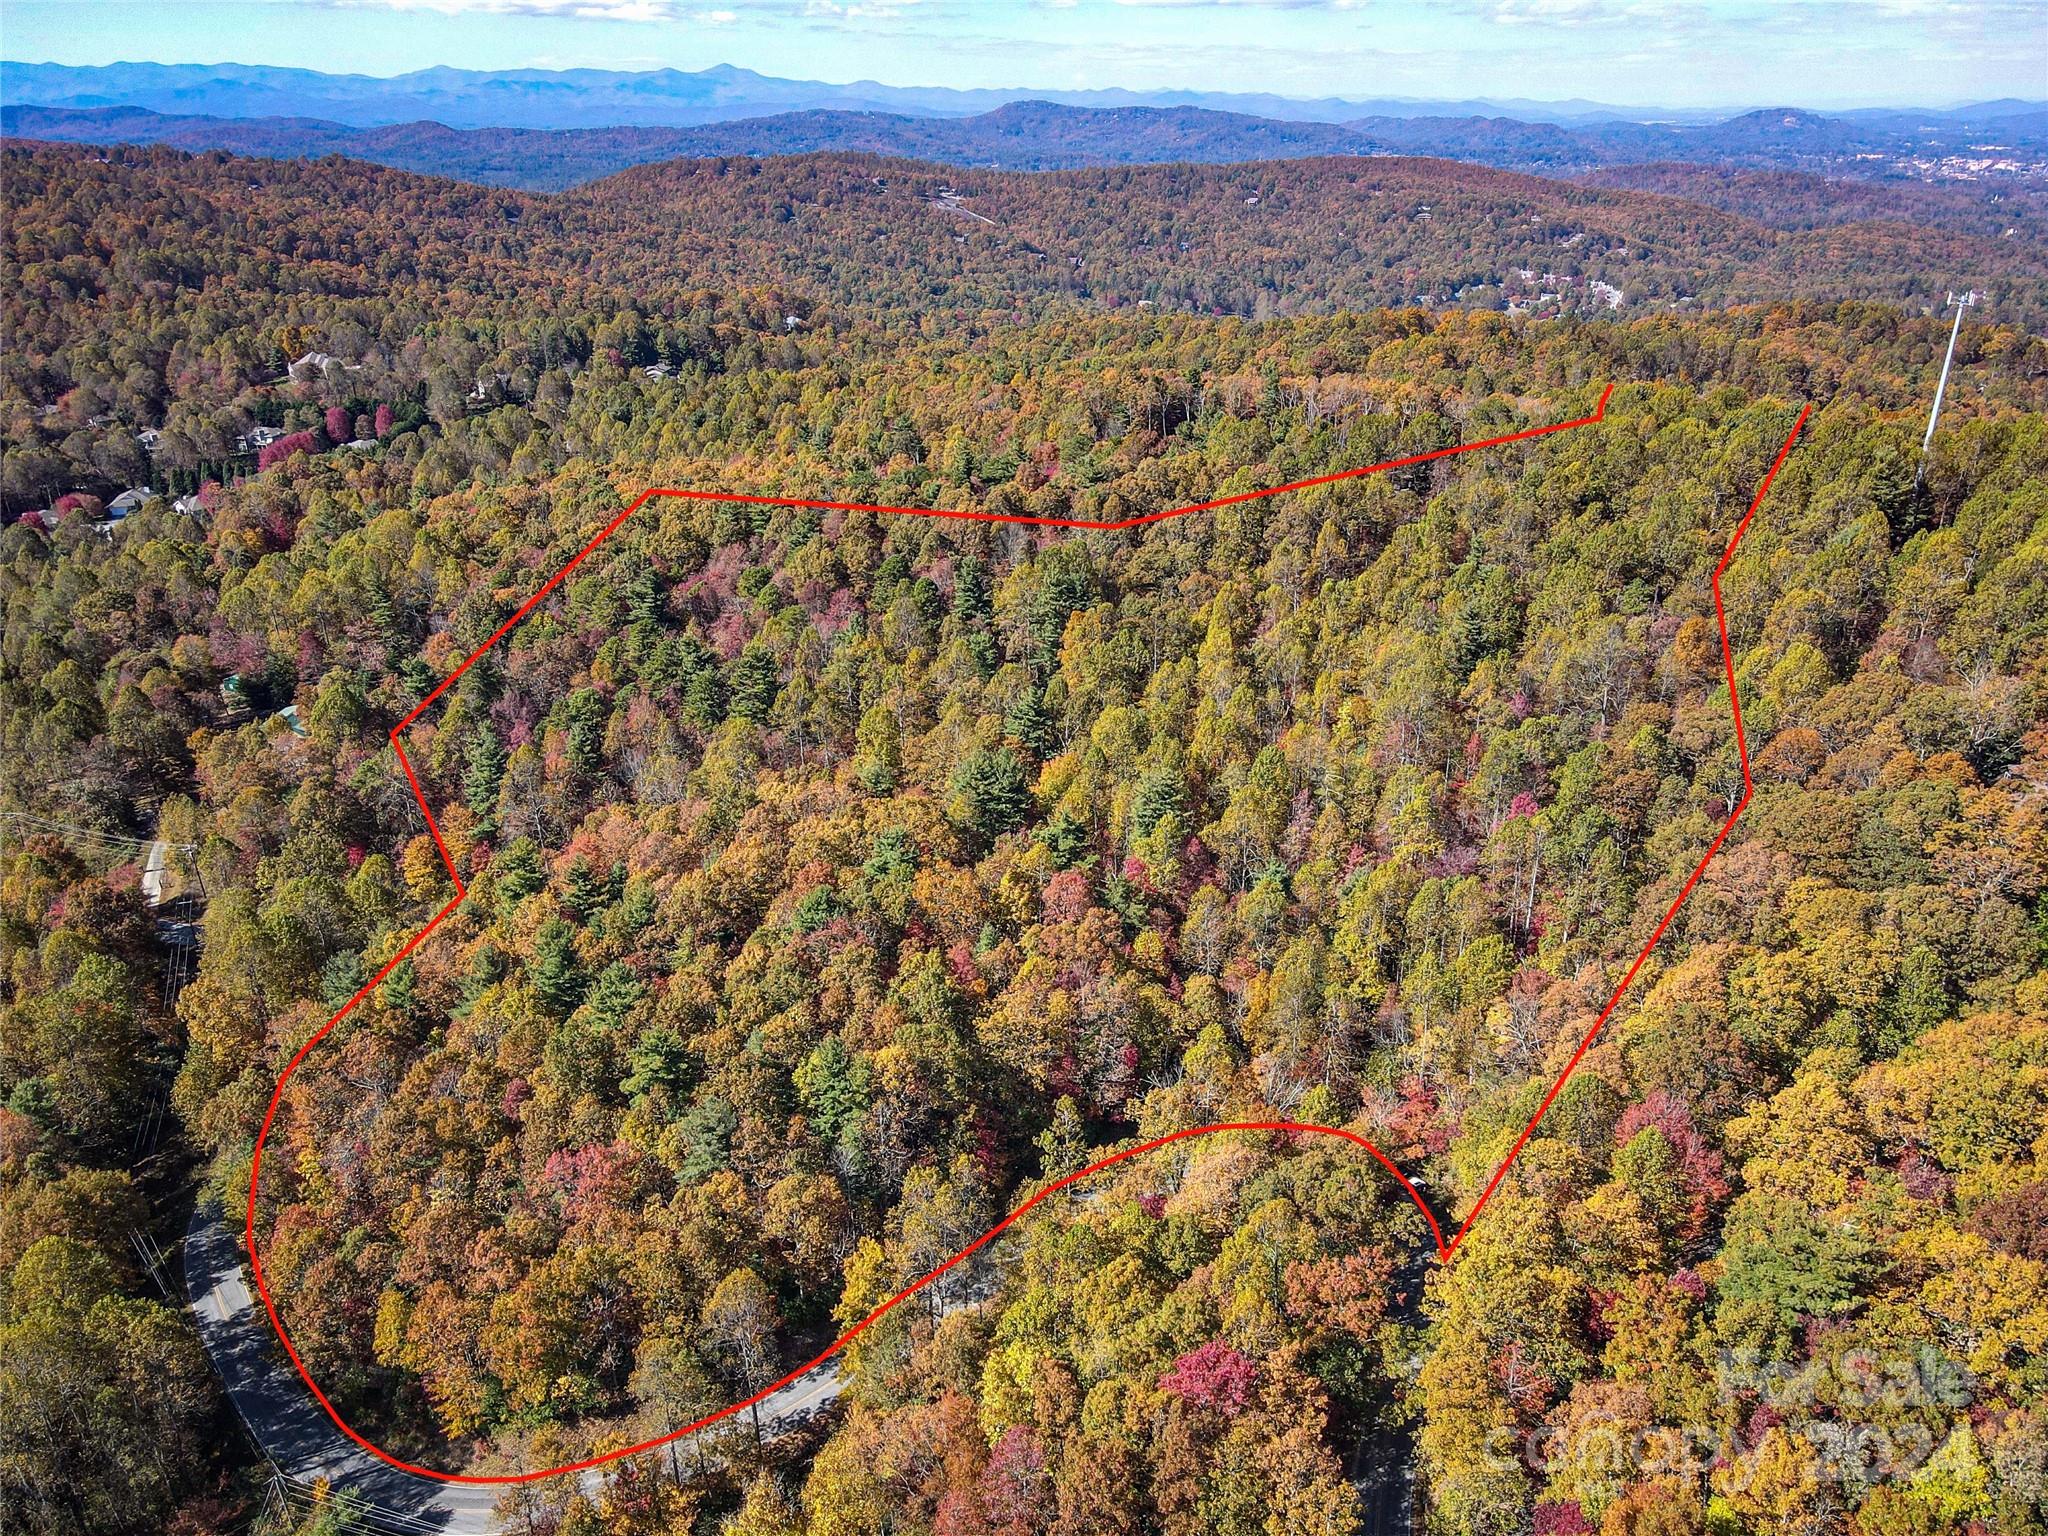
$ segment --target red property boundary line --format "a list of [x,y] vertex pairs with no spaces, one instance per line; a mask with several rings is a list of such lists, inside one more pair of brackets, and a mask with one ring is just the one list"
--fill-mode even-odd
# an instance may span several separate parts
[[1592,424],[1602,419],[1614,386],[1608,385],[1591,416],[1113,523],[670,489],[645,491],[594,536],[480,646],[390,730],[389,738],[457,893],[294,1054],[277,1080],[253,1148],[244,1234],[254,1283],[280,1341],[300,1378],[341,1433],[373,1457],[401,1471],[448,1484],[495,1486],[522,1484],[583,1471],[655,1449],[750,1409],[833,1357],[899,1305],[969,1259],[1052,1195],[1121,1162],[1190,1138],[1230,1132],[1330,1136],[1359,1146],[1390,1173],[1424,1218],[1433,1236],[1438,1261],[1448,1263],[1604,1026],[1750,800],[1753,785],[1719,581],[1802,429],[1811,407],[1803,407],[1728,544],[1711,579],[1743,782],[1742,795],[1455,1234],[1446,1241],[1439,1221],[1411,1180],[1371,1140],[1349,1130],[1287,1121],[1220,1123],[1187,1128],[1111,1154],[1043,1188],[965,1248],[891,1297],[811,1359],[749,1397],[657,1438],[560,1466],[502,1475],[456,1474],[414,1464],[385,1450],[351,1426],[314,1380],[289,1336],[265,1277],[255,1228],[262,1155],[288,1082],[309,1053],[468,897],[399,737],[417,717],[527,615],[630,516],[655,497],[1006,522],[1101,530],[1126,528]]

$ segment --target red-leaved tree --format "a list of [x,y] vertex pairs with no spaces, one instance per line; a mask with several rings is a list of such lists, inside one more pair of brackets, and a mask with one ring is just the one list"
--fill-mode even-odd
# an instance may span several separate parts
[[1160,1387],[1193,1405],[1211,1409],[1230,1417],[1241,1411],[1248,1404],[1257,1379],[1257,1365],[1222,1340],[1213,1340],[1178,1358],[1160,1380]]
[[1616,1145],[1624,1146],[1644,1128],[1656,1128],[1676,1155],[1686,1202],[1685,1217],[1677,1237],[1688,1246],[1698,1240],[1705,1230],[1712,1212],[1731,1192],[1721,1155],[1710,1146],[1695,1125],[1688,1102],[1666,1090],[1658,1089],[1624,1111],[1616,1127]]
[[258,471],[264,470],[287,460],[296,453],[316,454],[319,450],[313,433],[307,430],[290,434],[267,445],[258,452]]

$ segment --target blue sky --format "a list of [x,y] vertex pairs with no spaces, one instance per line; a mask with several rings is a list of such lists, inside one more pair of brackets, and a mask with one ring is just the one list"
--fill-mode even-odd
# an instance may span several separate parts
[[87,64],[131,60],[275,64],[385,76],[438,64],[472,68],[702,68],[723,61],[783,77],[910,84],[1269,91],[1292,96],[1526,97],[1679,106],[1945,104],[2009,95],[2048,97],[2048,7],[2039,0],[227,0],[0,0],[0,53],[10,59]]

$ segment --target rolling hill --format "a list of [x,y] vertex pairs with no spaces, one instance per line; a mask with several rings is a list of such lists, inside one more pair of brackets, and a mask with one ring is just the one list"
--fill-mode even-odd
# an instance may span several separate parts
[[[981,114],[1014,101],[1040,98],[1080,107],[1215,108],[1287,121],[1340,122],[1368,115],[1508,115],[1532,121],[1600,121],[1644,115],[1596,102],[1298,98],[1267,93],[897,87],[866,81],[841,84],[777,78],[725,64],[701,70],[607,71],[598,69],[486,71],[438,67],[382,77],[227,63],[213,65],[134,63],[88,66],[8,62],[4,95],[13,104],[76,108],[116,106],[237,117],[314,115],[357,126],[387,125],[429,118],[461,127],[565,128],[585,125],[688,126],[793,111],[876,111],[916,116],[959,117]],[[1652,115],[1671,121],[1714,115],[1659,110]]]
[[[676,294],[716,286],[769,284],[812,309],[980,328],[1073,305],[1095,310],[1137,307],[1260,318],[1395,305],[1457,306],[1544,315],[1718,306],[1791,297],[1876,299],[1934,308],[1953,285],[1993,289],[2001,319],[2032,325],[2048,318],[2048,265],[2038,241],[1943,230],[1901,215],[1789,230],[1700,202],[1429,159],[1324,157],[1229,165],[1136,165],[1025,173],[844,153],[765,158],[712,157],[641,166],[554,196],[489,189],[333,158],[308,163],[121,148],[103,156],[74,146],[15,146],[6,161],[18,238],[32,246],[40,187],[95,177],[148,199],[106,238],[147,257],[171,282],[203,284],[214,255],[193,250],[189,272],[151,231],[149,208],[162,204],[173,226],[218,225],[229,246],[272,251],[304,266],[305,280],[339,291],[374,291],[394,261],[470,288],[568,272],[628,294]],[[379,267],[365,268],[361,254],[367,230],[385,231]],[[181,198],[200,198],[206,210],[169,211]]]
[[170,114],[128,104],[70,108],[15,103],[0,110],[0,132],[18,137],[98,143],[157,143],[283,158],[341,154],[415,171],[528,190],[559,190],[636,165],[677,158],[852,151],[909,157],[963,166],[1033,171],[1136,163],[1228,163],[1322,155],[1423,155],[1550,175],[1574,175],[1623,164],[1667,162],[1872,179],[1973,182],[2017,190],[2048,185],[2048,113],[2013,113],[1991,127],[1951,119],[1920,123],[1843,118],[1779,108],[1701,124],[1612,121],[1569,126],[1497,116],[1367,116],[1344,122],[1294,121],[1188,106],[1086,107],[1029,99],[963,118],[835,108],[800,110],[691,126],[646,126],[615,105],[609,126],[564,128],[450,126],[456,119],[361,126],[331,117]]

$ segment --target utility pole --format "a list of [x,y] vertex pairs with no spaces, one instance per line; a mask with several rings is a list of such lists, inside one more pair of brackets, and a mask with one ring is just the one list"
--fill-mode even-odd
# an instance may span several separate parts
[[1956,313],[1930,415],[1921,454],[1923,473],[1925,457],[1931,446],[1943,402],[1964,311],[1978,302],[1979,295],[1973,290],[1960,295],[1950,292],[1946,302],[1955,306]]

